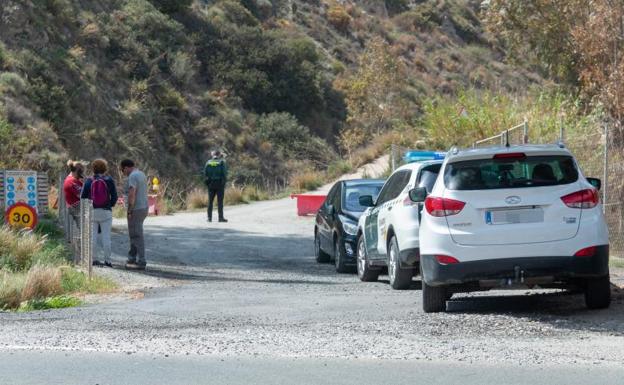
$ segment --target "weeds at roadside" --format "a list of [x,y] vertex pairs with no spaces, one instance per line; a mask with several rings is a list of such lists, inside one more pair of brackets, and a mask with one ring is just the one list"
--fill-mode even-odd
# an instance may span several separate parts
[[39,226],[36,231],[29,232],[13,230],[7,227],[0,227],[0,310],[34,310],[44,306],[48,308],[65,307],[79,302],[68,299],[67,295],[71,293],[98,293],[114,291],[116,287],[115,283],[107,279],[99,277],[87,278],[85,274],[76,270],[70,266],[68,249],[56,237],[60,237],[58,230],[54,228],[53,223]]

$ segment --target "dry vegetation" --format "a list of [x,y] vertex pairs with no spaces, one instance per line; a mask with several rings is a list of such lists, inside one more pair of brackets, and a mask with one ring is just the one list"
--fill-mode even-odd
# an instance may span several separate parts
[[[127,156],[135,158],[146,172],[171,182],[161,206],[162,213],[205,204],[193,188],[204,188],[198,176],[210,149],[220,146],[228,155],[233,184],[230,202],[255,200],[257,196],[280,194],[286,188],[305,189],[334,176],[337,170],[351,169],[381,153],[387,132],[409,133],[413,138],[427,99],[440,94],[455,95],[462,87],[514,92],[542,79],[521,67],[503,63],[498,45],[485,35],[479,17],[480,0],[428,0],[412,3],[402,0],[372,2],[223,0],[212,2],[198,1],[140,0],[93,1],[9,0],[0,3],[0,14],[12,14],[0,24],[0,144],[5,150],[0,158],[0,166],[37,168],[58,171],[65,156],[90,159],[100,155],[113,163]],[[244,189],[257,189],[245,195]]]
[[[27,310],[55,307],[63,307],[80,303],[75,299],[63,295],[72,293],[99,292],[107,292],[115,289],[115,285],[110,281],[100,278],[88,279],[84,273],[77,271],[69,265],[67,250],[54,237],[59,234],[51,225],[44,222],[35,232],[18,232],[5,227],[0,227],[0,310],[20,309]],[[40,235],[45,232],[50,234]]]

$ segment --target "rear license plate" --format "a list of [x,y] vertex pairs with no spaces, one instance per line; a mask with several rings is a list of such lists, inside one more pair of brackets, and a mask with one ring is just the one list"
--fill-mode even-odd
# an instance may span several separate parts
[[528,223],[538,223],[544,221],[544,212],[542,208],[527,208],[523,209],[513,209],[489,210],[485,212],[485,218],[486,224],[494,225]]

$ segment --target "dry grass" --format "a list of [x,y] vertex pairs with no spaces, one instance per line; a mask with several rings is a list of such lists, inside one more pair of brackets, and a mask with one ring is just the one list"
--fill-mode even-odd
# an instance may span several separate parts
[[29,267],[32,260],[33,256],[41,252],[45,244],[45,238],[29,232],[17,232],[7,227],[2,227],[0,230],[0,256],[3,260],[3,264],[7,264],[16,270],[21,270]]
[[197,209],[206,208],[208,205],[208,195],[205,189],[197,188],[192,189],[187,195],[186,200],[186,209]]
[[28,271],[25,284],[21,294],[21,301],[25,301],[33,299],[44,298],[60,294],[63,292],[62,283],[61,281],[62,275],[60,267],[35,265]]
[[224,204],[227,205],[234,205],[239,204],[246,203],[244,196],[243,189],[241,188],[235,187],[231,187],[225,189]]
[[0,309],[13,309],[19,307],[21,300],[21,295],[25,285],[26,279],[25,274],[10,274],[7,272],[0,271]]
[[324,176],[321,172],[310,170],[294,175],[291,179],[290,183],[292,188],[293,188],[294,192],[302,192],[314,190],[320,187],[324,184],[325,180]]

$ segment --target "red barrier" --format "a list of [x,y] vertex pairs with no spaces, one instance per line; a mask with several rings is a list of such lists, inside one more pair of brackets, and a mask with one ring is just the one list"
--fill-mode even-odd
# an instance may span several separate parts
[[[149,194],[148,197],[148,215],[155,215],[155,216],[159,215],[158,204],[158,195],[153,194]],[[125,205],[123,195],[118,198],[117,204],[121,205]]]
[[326,195],[297,194],[296,194],[292,194],[290,199],[297,199],[297,214],[300,216],[311,215],[309,214],[315,215],[318,211],[325,200]]

